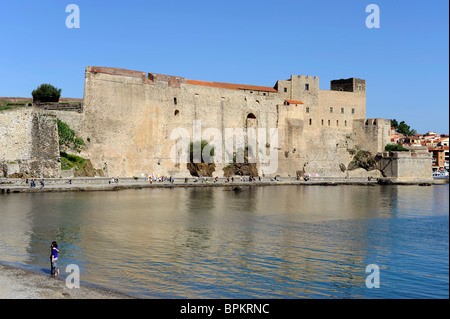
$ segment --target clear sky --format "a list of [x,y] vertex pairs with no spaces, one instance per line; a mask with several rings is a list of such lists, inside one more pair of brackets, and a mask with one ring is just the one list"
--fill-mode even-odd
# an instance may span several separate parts
[[[285,80],[292,74],[320,76],[320,89],[329,89],[330,80],[353,77],[367,80],[367,117],[395,118],[399,121],[403,120],[420,133],[432,130],[441,133],[449,133],[449,4],[447,0],[420,1],[416,0],[314,0],[276,1],[256,0],[200,1],[192,0],[166,1],[141,0],[120,1],[82,0],[4,1],[0,2],[0,96],[31,97],[31,91],[42,83],[50,83],[62,89],[62,96],[83,98],[85,66],[106,66],[173,75],[199,80],[273,86],[278,79]],[[65,8],[72,3],[78,5],[80,12],[80,28],[67,29]],[[372,3],[378,5],[380,12],[380,28],[366,28],[366,6]]]

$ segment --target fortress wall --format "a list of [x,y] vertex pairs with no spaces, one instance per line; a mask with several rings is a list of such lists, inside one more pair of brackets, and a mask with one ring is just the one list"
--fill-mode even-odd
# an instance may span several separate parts
[[384,173],[386,178],[392,179],[395,182],[404,182],[421,180],[426,181],[432,180],[432,164],[431,166],[432,156],[430,152],[426,151],[406,152],[389,152],[384,153],[381,161],[380,166]]
[[0,160],[7,161],[13,161],[20,159],[31,158],[32,142],[32,124],[31,119],[33,115],[33,111],[29,108],[18,108],[16,109],[2,111],[0,114],[0,138]]
[[[349,92],[332,91],[324,90],[320,90],[319,100],[319,104],[316,109],[313,107],[312,114],[314,114],[315,123],[321,127],[324,119],[323,126],[328,126],[328,119],[330,122],[330,127],[342,129],[351,129],[353,120],[358,119],[366,119],[366,99],[365,94]],[[330,112],[330,107],[333,107],[333,113]],[[342,107],[344,109],[344,113],[340,112]],[[347,121],[347,126],[345,126],[345,121]],[[352,109],[354,109],[354,114],[352,113]]]
[[[278,81],[279,93],[267,92],[265,96],[260,91],[230,89],[194,84],[182,78],[149,73],[146,77],[144,72],[114,70],[88,67],[86,74],[84,110],[84,136],[91,139],[85,157],[90,158],[95,168],[106,168],[107,176],[137,176],[150,173],[175,176],[190,176],[185,164],[176,165],[171,156],[171,151],[176,142],[177,136],[170,136],[177,129],[184,129],[189,134],[189,140],[193,140],[193,120],[200,121],[203,134],[208,129],[215,129],[222,134],[222,142],[214,141],[217,154],[222,146],[222,156],[225,145],[225,128],[245,129],[247,125],[266,129],[269,136],[269,128],[277,128],[279,132],[278,146],[268,144],[262,151],[278,152],[278,171],[270,175],[294,176],[299,170],[324,176],[345,176],[338,164],[348,165],[352,158],[347,149],[358,142],[371,143],[370,149],[378,149],[380,131],[385,129],[360,127],[353,131],[354,119],[365,119],[365,93],[360,93],[318,90],[318,77],[293,76],[294,90],[289,86],[293,81]],[[312,80],[308,89],[312,95],[303,99],[312,103],[318,98],[318,104],[298,104],[285,105],[284,99],[299,98],[300,90],[307,80]],[[223,176],[221,168],[227,164],[218,164],[214,175]],[[372,142],[368,141],[373,135],[378,138]],[[334,106],[334,113],[329,112],[329,106]],[[250,114],[257,119],[246,119]],[[282,91],[283,85],[288,88],[287,92]],[[203,139],[210,140],[209,136],[203,135]],[[351,114],[351,108],[355,108],[355,114]],[[308,106],[311,113],[305,113]],[[345,107],[344,114],[339,110]],[[321,118],[325,121],[322,127]]]
[[[276,120],[270,99],[263,96],[241,91],[218,88],[214,88],[197,85],[181,84],[180,88],[169,88],[167,82],[161,81],[148,88],[148,99],[153,103],[160,103],[163,115],[162,128],[164,142],[160,151],[161,165],[155,169],[165,167],[168,171],[174,163],[170,157],[170,152],[176,141],[170,139],[172,132],[177,129],[183,129],[188,132],[190,141],[198,138],[193,133],[193,120],[197,121],[201,125],[202,139],[209,141],[214,137],[206,135],[208,131],[215,130],[220,133],[219,140],[211,142],[215,147],[216,154],[221,154],[224,158],[225,148],[225,129],[245,129],[247,125],[247,117],[251,112],[256,118],[256,127],[275,127]],[[170,170],[171,175],[188,173],[183,164],[178,171]],[[215,174],[222,176],[224,172],[217,167]],[[176,105],[174,100],[176,97]]]
[[369,151],[375,155],[376,153],[383,152],[386,144],[390,143],[390,120],[377,118],[378,119],[371,119],[363,120],[365,119],[354,120],[353,125],[353,129],[356,135],[357,140],[356,143],[359,146]]
[[143,170],[154,164],[155,154],[162,143],[161,135],[162,131],[162,112],[158,103],[151,103],[147,99],[146,85],[143,77],[134,76],[87,72],[85,82],[85,134],[90,137],[89,149],[86,151],[94,167],[104,169],[109,176],[130,176],[138,174]]
[[40,178],[59,177],[60,164],[57,160],[59,155],[58,133],[56,120],[55,116],[35,108],[19,108],[17,109],[7,110],[0,113],[0,147],[0,176],[9,176],[16,173],[25,173],[34,177]]
[[[202,130],[216,127],[225,138],[224,128],[245,128],[247,124],[247,116],[251,113],[255,115],[257,127],[276,127],[277,123],[276,108],[273,108],[274,97],[253,94],[248,91],[241,91],[186,84],[182,81],[173,85],[171,78],[152,76],[150,83],[141,77],[106,73],[87,72],[85,88],[85,133],[91,140],[87,157],[90,158],[95,168],[107,167],[108,176],[135,176],[154,172],[166,175],[189,174],[184,164],[176,168],[169,154],[176,141],[170,139],[172,131],[178,128],[185,129],[193,140],[193,120],[201,121]],[[219,176],[223,176],[223,171],[216,171]]]
[[303,150],[304,158],[304,169],[306,173],[313,174],[318,174],[321,176],[346,177],[346,172],[341,171],[339,164],[348,165],[352,158],[347,149],[353,145],[352,141],[349,137],[351,134],[340,129],[324,127],[304,135],[304,144],[305,146]]

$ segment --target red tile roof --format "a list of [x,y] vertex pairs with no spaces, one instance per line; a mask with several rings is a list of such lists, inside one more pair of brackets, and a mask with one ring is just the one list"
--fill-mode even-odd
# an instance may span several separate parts
[[291,104],[305,104],[301,101],[297,100],[288,100],[286,99],[285,101]]
[[273,92],[278,92],[277,90],[272,87],[258,86],[253,85],[237,84],[230,83],[212,82],[207,81],[191,80],[187,80],[187,84],[204,86],[220,88],[236,90],[252,90],[256,91]]

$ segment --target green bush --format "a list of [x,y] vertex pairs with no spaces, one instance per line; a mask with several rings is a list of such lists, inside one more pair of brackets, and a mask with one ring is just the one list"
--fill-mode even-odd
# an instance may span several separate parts
[[409,150],[405,148],[401,145],[397,144],[387,144],[385,147],[385,151],[391,152],[394,151],[409,151]]
[[67,147],[71,148],[77,151],[79,153],[84,145],[85,147],[85,143],[83,139],[79,137],[77,137],[75,131],[70,128],[67,124],[59,119],[57,119],[58,128],[59,140],[59,145],[63,145]]
[[44,103],[45,102],[58,102],[61,95],[61,89],[59,89],[55,87],[50,84],[41,84],[38,88],[32,91],[33,101],[34,103],[40,102]]

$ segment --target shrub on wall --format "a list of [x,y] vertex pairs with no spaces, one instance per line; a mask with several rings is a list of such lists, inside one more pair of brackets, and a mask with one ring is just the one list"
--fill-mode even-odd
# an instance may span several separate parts
[[409,150],[405,148],[401,145],[397,144],[387,144],[385,147],[385,151],[391,152],[394,151],[409,151]]
[[50,84],[41,84],[38,88],[32,91],[33,101],[35,103],[42,102],[40,103],[49,102],[58,102],[61,95],[61,89],[59,89]]
[[57,119],[58,128],[59,140],[59,145],[61,146],[65,146],[78,152],[80,152],[82,148],[85,144],[84,140],[76,135],[75,131],[70,128],[69,125],[59,119]]

